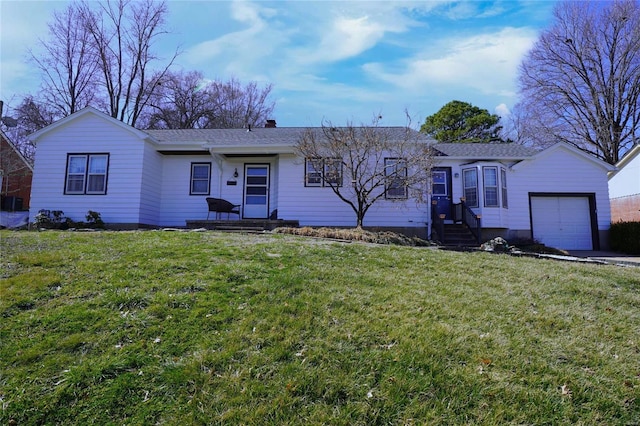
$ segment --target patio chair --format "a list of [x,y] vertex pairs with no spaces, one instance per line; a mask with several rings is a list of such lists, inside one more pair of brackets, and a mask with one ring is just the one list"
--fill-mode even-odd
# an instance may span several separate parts
[[216,219],[220,218],[221,213],[227,213],[227,220],[230,214],[237,214],[240,219],[240,209],[241,205],[236,205],[226,200],[218,198],[208,197],[206,199],[208,206],[208,211],[207,220],[209,220],[209,216],[211,212],[216,212]]

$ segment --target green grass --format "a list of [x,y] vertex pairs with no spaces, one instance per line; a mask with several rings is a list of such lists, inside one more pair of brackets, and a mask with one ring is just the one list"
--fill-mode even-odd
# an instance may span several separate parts
[[2,278],[0,294],[0,424],[320,424],[343,425],[480,424],[640,424],[640,269],[604,265],[590,265],[480,253],[459,253],[420,248],[332,242],[283,235],[147,232],[1,232]]

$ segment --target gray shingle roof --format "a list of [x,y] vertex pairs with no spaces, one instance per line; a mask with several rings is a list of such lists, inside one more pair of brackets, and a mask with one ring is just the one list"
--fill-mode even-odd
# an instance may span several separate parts
[[433,147],[444,156],[477,159],[510,158],[525,158],[533,156],[538,152],[534,149],[513,143],[437,143]]
[[[309,128],[303,127],[283,127],[279,128],[252,128],[250,132],[246,129],[184,129],[162,130],[146,130],[144,131],[161,144],[181,145],[204,144],[221,147],[283,146],[294,146]],[[431,145],[443,156],[473,159],[490,159],[509,158],[513,159],[526,158],[534,155],[538,151],[513,143],[437,143],[427,136],[412,129],[412,137]],[[406,127],[380,127],[379,129],[387,132],[392,140],[404,140]],[[322,128],[316,127],[311,129],[320,132]]]
[[[250,132],[246,129],[186,129],[164,130],[145,130],[145,132],[160,143],[171,144],[206,143],[217,146],[239,146],[277,145],[294,146],[308,128],[302,127],[283,127],[281,128],[252,128]],[[387,131],[392,139],[403,140],[405,136],[405,127],[380,127],[379,129]],[[434,142],[429,137],[412,130],[412,136],[427,143]],[[320,131],[321,127],[312,129]]]

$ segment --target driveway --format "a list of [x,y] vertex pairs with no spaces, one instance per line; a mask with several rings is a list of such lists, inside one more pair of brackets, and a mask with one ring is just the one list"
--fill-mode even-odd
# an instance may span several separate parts
[[595,260],[609,263],[640,267],[640,256],[629,255],[605,251],[571,251],[570,255],[575,257]]

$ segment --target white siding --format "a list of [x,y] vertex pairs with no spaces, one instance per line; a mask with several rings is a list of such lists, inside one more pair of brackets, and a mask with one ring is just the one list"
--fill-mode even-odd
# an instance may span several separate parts
[[[99,212],[106,223],[140,223],[140,197],[142,182],[141,169],[143,162],[145,143],[132,133],[116,126],[108,120],[88,113],[42,136],[37,145],[35,159],[30,216],[32,222],[39,209],[62,210],[66,216],[76,221],[84,221],[88,210]],[[107,195],[65,195],[64,191],[67,157],[67,153],[109,153]]]
[[640,149],[636,149],[637,153],[609,180],[609,189],[611,198],[616,198],[640,194]]
[[141,171],[142,177],[140,203],[140,223],[151,225],[159,226],[161,191],[162,156],[149,144],[145,144],[144,154]]
[[508,177],[510,228],[516,230],[530,230],[529,193],[535,192],[542,193],[556,193],[595,194],[598,224],[598,230],[608,230],[611,218],[610,211],[606,170],[597,164],[574,153],[563,147],[555,149],[550,149],[542,154],[515,166]]
[[483,176],[483,167],[497,167],[499,182],[500,184],[500,169],[505,169],[507,173],[508,206],[512,203],[509,197],[511,190],[511,174],[508,165],[500,162],[475,162],[471,164],[460,165],[460,160],[442,160],[438,162],[437,167],[451,167],[452,181],[452,203],[456,204],[460,203],[460,198],[464,196],[463,189],[463,170],[473,168],[477,170],[478,183],[478,207],[471,208],[475,213],[481,216],[481,223],[484,228],[509,228],[510,209],[502,207],[501,187],[499,183],[498,191],[499,207],[484,207]]
[[[186,220],[206,220],[208,209],[206,201],[207,196],[217,197],[219,185],[219,169],[214,158],[210,156],[196,155],[164,155],[162,159],[161,183],[162,191],[160,206],[160,217],[159,221],[161,226],[186,226]],[[190,195],[191,163],[211,163],[211,195]]]
[[[278,208],[279,218],[286,219],[299,220],[301,226],[341,226],[348,227],[356,225],[356,216],[350,206],[345,203],[328,187],[304,187],[304,161],[292,155],[280,156],[278,199]],[[381,199],[372,206],[365,216],[364,226],[407,227],[426,227],[428,212],[426,204],[417,205],[413,199],[404,202]],[[344,181],[346,186],[349,178],[345,176]]]

